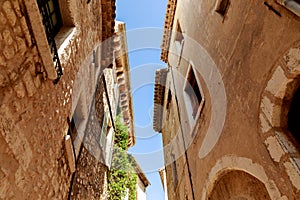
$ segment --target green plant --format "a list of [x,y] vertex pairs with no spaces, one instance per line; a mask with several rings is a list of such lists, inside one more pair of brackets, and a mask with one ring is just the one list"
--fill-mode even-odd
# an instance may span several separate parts
[[108,184],[109,196],[111,200],[123,200],[126,195],[128,188],[129,190],[129,200],[136,200],[136,190],[137,176],[134,172],[134,167],[130,158],[127,152],[128,148],[128,132],[127,128],[121,121],[119,116],[118,116],[115,124],[116,126],[114,142],[114,148],[111,169],[109,175]]

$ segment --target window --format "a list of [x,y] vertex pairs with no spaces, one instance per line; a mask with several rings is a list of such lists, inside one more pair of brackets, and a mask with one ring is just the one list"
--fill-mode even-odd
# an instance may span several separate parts
[[68,136],[69,134],[74,145],[74,143],[75,139],[77,135],[77,131],[75,123],[73,116],[71,120],[70,120],[68,116],[69,129],[68,130]]
[[168,94],[166,108],[166,113],[167,111],[166,117],[167,121],[169,119],[170,111],[172,96],[171,92],[169,89]]
[[202,107],[202,104],[203,100],[195,73],[192,65],[190,65],[188,69],[188,70],[185,82],[184,89],[185,104],[186,104],[187,113],[190,123],[193,123],[196,117],[199,110],[199,107]]
[[217,6],[215,11],[220,14],[220,15],[225,16],[226,12],[227,13],[229,5],[230,5],[230,1],[228,0],[220,0],[217,2]]
[[182,43],[182,42],[184,38],[182,34],[182,33],[181,27],[178,21],[177,25],[175,37],[175,41],[181,43]]
[[52,37],[56,36],[62,26],[62,20],[59,5],[58,0],[37,0],[40,12],[41,12],[43,23],[47,35],[47,37],[49,33]]
[[177,24],[175,36],[175,43],[177,50],[179,54],[178,56],[181,57],[182,49],[184,41],[184,38],[182,32],[181,27],[178,21]]
[[47,40],[50,47],[50,52],[51,50],[52,57],[57,75],[57,77],[54,81],[55,85],[59,80],[60,78],[63,73],[62,71],[62,67],[59,58],[56,43],[54,39],[54,38],[58,33],[60,29],[62,26],[62,21],[58,0],[37,0],[38,5],[42,18],[42,20],[46,34]]

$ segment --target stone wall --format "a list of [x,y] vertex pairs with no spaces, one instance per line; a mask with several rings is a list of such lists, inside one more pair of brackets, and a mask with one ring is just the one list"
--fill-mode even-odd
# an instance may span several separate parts
[[[71,178],[64,148],[64,137],[68,129],[67,117],[72,117],[72,93],[76,74],[87,56],[92,52],[95,45],[99,44],[102,27],[102,19],[106,20],[108,16],[102,16],[101,5],[112,5],[111,1],[92,1],[88,4],[84,1],[74,0],[70,1],[74,4],[73,16],[75,24],[75,31],[67,46],[62,49],[60,56],[64,74],[56,86],[48,78],[41,60],[43,55],[36,43],[27,14],[27,10],[23,0],[9,0],[0,2],[0,43],[1,47],[0,52],[0,136],[0,199],[67,199]],[[114,13],[106,13],[113,20]],[[108,29],[113,27],[112,20]]]

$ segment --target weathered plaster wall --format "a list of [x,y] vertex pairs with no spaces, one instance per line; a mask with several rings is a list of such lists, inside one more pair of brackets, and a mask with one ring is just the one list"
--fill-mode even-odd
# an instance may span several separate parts
[[[185,38],[181,61],[178,63],[178,56],[174,55],[177,51],[173,35],[168,60],[174,71],[178,70],[180,74],[174,76],[180,115],[180,117],[162,121],[168,124],[162,127],[165,147],[169,142],[169,138],[174,130],[172,123],[181,124],[185,141],[189,141],[193,137],[187,151],[190,171],[192,173],[179,177],[178,188],[174,190],[171,165],[166,168],[168,184],[169,199],[178,199],[185,189],[191,186],[190,181],[186,176],[191,176],[195,199],[205,199],[209,196],[203,196],[207,189],[206,183],[209,173],[219,160],[228,156],[244,157],[248,159],[230,159],[230,170],[242,169],[249,174],[248,164],[255,163],[265,172],[263,184],[267,189],[271,199],[299,199],[299,173],[295,164],[297,160],[291,161],[279,142],[278,137],[271,128],[278,130],[284,121],[271,113],[283,113],[275,107],[280,104],[280,99],[276,99],[276,95],[281,95],[288,80],[296,76],[289,75],[288,68],[279,59],[292,57],[292,63],[299,56],[289,56],[296,52],[295,45],[300,40],[299,33],[299,18],[278,4],[269,2],[274,9],[281,13],[281,18],[266,7],[263,2],[257,1],[244,2],[230,1],[230,5],[225,18],[215,12],[215,7],[218,1],[178,1],[174,20],[173,31],[178,20]],[[179,75],[185,77],[190,62],[196,70],[205,101],[200,117],[196,121],[196,125],[191,127],[188,124],[183,95],[183,81]],[[224,108],[223,99],[215,98],[222,92],[220,88],[223,83],[226,96],[225,122],[219,137],[213,137],[209,140],[204,140],[210,127],[217,131],[221,121],[213,121],[214,107],[220,111]],[[188,170],[187,159],[179,158],[176,162],[178,171],[183,174]],[[201,154],[202,145],[214,147],[206,154]],[[201,52],[203,48],[211,58],[203,58]],[[261,175],[250,174],[261,180]],[[279,82],[283,84],[272,90]],[[299,153],[289,154],[298,157]],[[169,156],[169,152],[165,152],[165,156]],[[279,188],[271,191],[269,188]],[[176,102],[173,98],[172,106]],[[165,99],[168,95],[166,89]],[[291,47],[293,52],[288,51]],[[273,119],[274,127],[271,125]],[[241,168],[237,167],[241,164]]]

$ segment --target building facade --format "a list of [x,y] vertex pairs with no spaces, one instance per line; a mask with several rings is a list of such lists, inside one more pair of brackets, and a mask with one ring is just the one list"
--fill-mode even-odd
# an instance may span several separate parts
[[156,74],[154,101],[154,130],[162,133],[166,166],[166,174],[168,199],[270,199],[300,199],[300,170],[299,125],[298,120],[300,59],[299,8],[299,1],[249,1],[245,2],[228,0],[196,1],[168,0],[163,37],[161,59],[167,63],[167,68],[158,70]]
[[128,61],[127,54],[122,54],[122,59],[117,55],[119,51],[126,52],[126,35],[121,39],[113,36],[124,32],[126,26],[121,22],[115,31],[115,1],[45,0],[9,0],[0,2],[0,41],[1,45],[0,54],[0,110],[0,199],[107,199],[107,174],[109,167],[113,137],[114,120],[117,113],[118,103],[121,102],[120,110],[130,131],[130,145],[134,145],[133,115],[128,72]]

